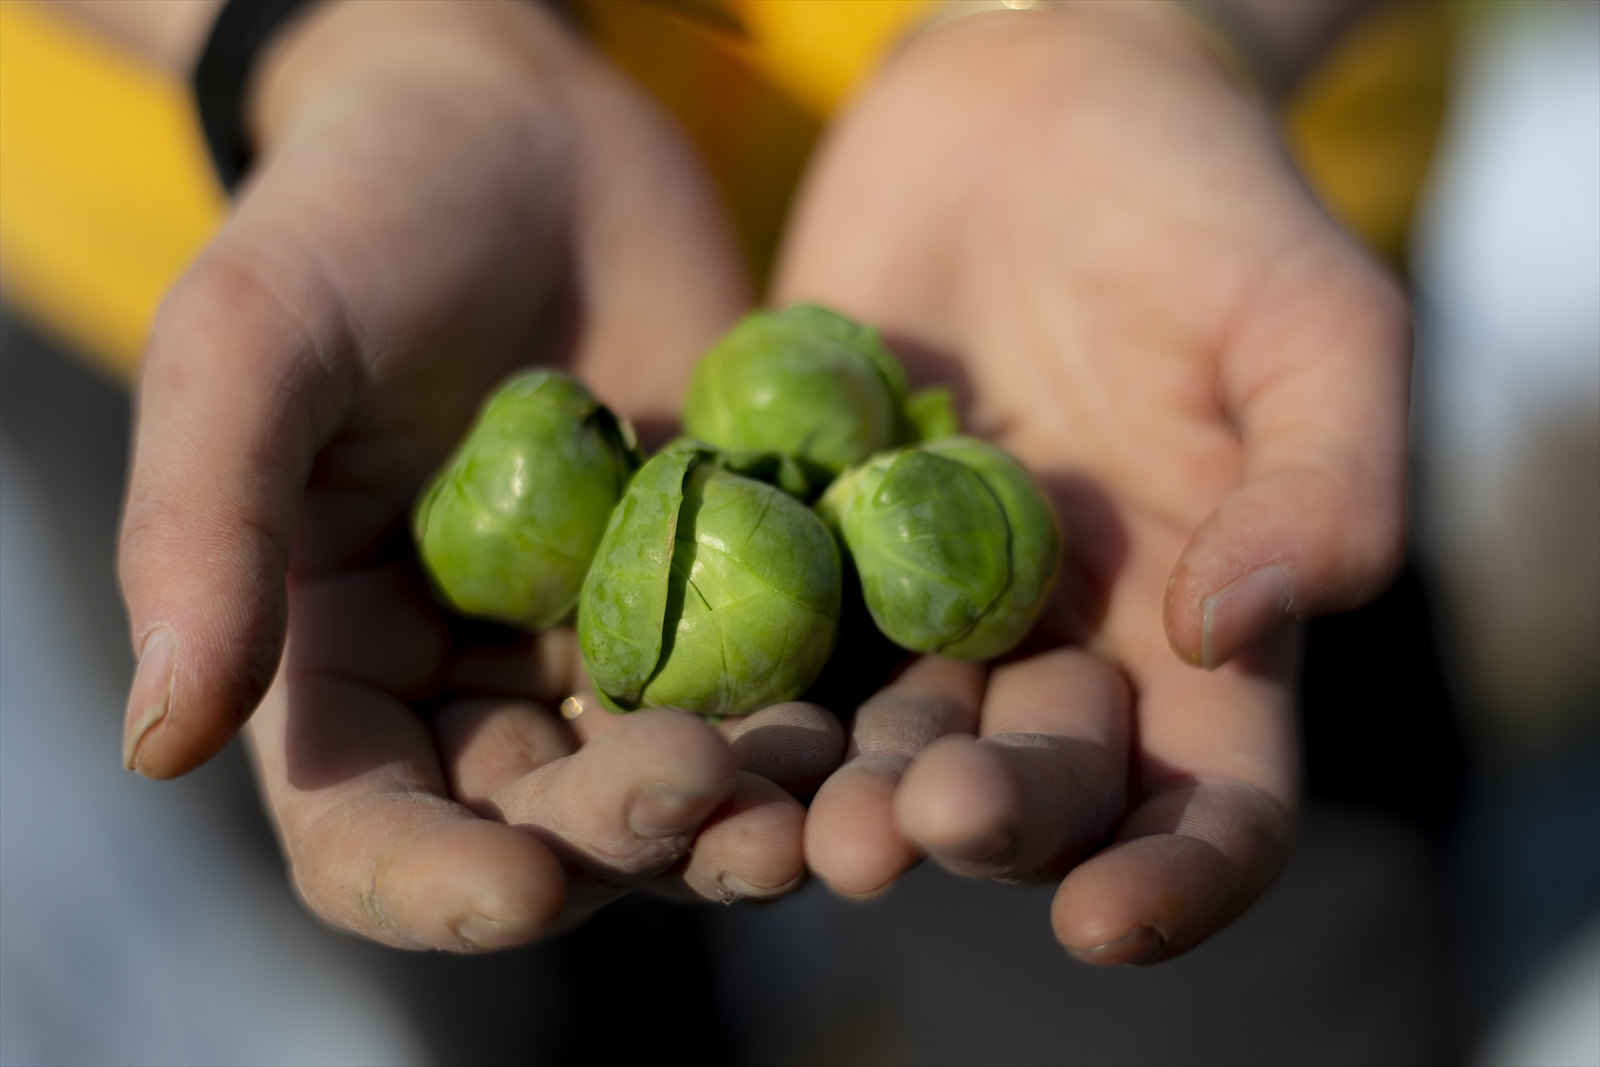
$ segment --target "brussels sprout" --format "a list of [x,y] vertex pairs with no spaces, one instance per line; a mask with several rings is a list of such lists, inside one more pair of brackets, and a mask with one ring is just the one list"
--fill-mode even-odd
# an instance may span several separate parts
[[667,447],[671,448],[682,447],[714,452],[716,464],[724,470],[776,486],[797,499],[807,499],[814,489],[810,480],[797,460],[783,453],[771,452],[731,452],[715,449],[704,443],[683,437]]
[[817,486],[878,451],[909,440],[902,410],[906,397],[906,373],[873,331],[824,308],[799,304],[779,312],[755,312],[746,317],[699,361],[690,385],[683,418],[686,433],[724,449],[781,452],[799,460]]
[[614,511],[580,596],[577,633],[590,676],[603,701],[617,710],[667,706],[712,716],[742,715],[800,695],[821,671],[836,641],[841,597],[841,561],[832,535],[812,511],[779,489],[725,469],[725,457],[691,442],[671,447],[644,465]]
[[489,398],[471,431],[418,502],[412,527],[421,558],[443,598],[457,611],[533,629],[551,626],[571,611],[612,510],[641,459],[631,427],[602,406],[581,383],[557,371],[535,370],[511,378]]
[[903,648],[967,659],[987,659],[1012,649],[1028,632],[1053,584],[1060,554],[1060,537],[1053,514],[1027,471],[1004,451],[969,437],[947,437],[907,449],[879,454],[839,478],[818,503],[818,510],[845,542],[859,574],[867,606],[879,628]]

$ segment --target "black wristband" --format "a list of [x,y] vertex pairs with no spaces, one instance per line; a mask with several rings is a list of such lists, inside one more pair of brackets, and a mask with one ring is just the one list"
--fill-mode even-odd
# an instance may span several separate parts
[[216,19],[193,73],[192,84],[204,136],[218,175],[225,188],[232,192],[248,170],[254,150],[246,129],[245,98],[259,52],[277,30],[313,0],[226,0]]

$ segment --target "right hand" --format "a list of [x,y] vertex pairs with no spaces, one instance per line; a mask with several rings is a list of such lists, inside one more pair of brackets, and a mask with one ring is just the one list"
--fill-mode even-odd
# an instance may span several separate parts
[[641,427],[670,424],[694,357],[748,302],[742,273],[712,192],[669,126],[537,4],[327,4],[308,15],[257,77],[258,170],[222,233],[165,300],[143,365],[120,565],[139,662],[125,725],[127,765],[156,779],[181,775],[214,755],[246,721],[262,788],[301,894],[328,921],[396,946],[470,949],[522,943],[648,880],[692,896],[777,895],[801,879],[801,807],[783,788],[743,770],[775,757],[761,738],[819,730],[815,759],[835,763],[843,740],[821,710],[791,706],[748,721],[737,744],[690,716],[656,712],[613,722],[594,708],[573,729],[543,707],[579,684],[569,630],[521,641],[452,620],[431,599],[404,534],[411,501],[496,382],[525,362],[561,362]]
[[1411,331],[1399,290],[1333,226],[1286,164],[1263,115],[1232,82],[1175,5],[1118,2],[986,14],[942,26],[907,44],[832,131],[807,181],[776,276],[780,299],[818,301],[875,324],[903,347],[913,379],[943,379],[964,398],[966,423],[1031,466],[1058,507],[1068,549],[1061,582],[1030,647],[993,667],[926,656],[855,714],[849,760],[821,789],[807,816],[808,857],[819,878],[854,896],[879,892],[924,855],[974,878],[1062,880],[1051,914],[1058,940],[1083,959],[1109,964],[1169,958],[1193,947],[1241,913],[1271,883],[1288,855],[1299,799],[1293,620],[1354,607],[1378,595],[1400,565]]

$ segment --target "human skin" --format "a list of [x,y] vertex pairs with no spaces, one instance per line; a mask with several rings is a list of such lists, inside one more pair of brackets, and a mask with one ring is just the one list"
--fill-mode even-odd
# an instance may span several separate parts
[[1150,962],[1186,951],[1240,913],[1271,882],[1288,852],[1298,799],[1298,746],[1293,702],[1298,618],[1354,606],[1378,593],[1397,567],[1403,544],[1403,466],[1411,333],[1397,287],[1326,219],[1286,163],[1264,112],[1232,83],[1192,26],[1172,6],[1119,3],[988,14],[954,21],[912,40],[833,128],[804,186],[776,276],[777,301],[814,300],[876,325],[905,359],[914,382],[951,380],[971,428],[1021,457],[1053,496],[1066,539],[1067,569],[1032,649],[991,667],[924,657],[857,713],[845,764],[823,785],[807,815],[806,852],[812,870],[843,895],[876,895],[925,855],[963,875],[1010,880],[1062,879],[1051,913],[1056,937],[1091,963]]
[[[139,661],[126,719],[128,766],[154,778],[178,776],[212,756],[244,724],[263,793],[303,899],[326,920],[395,946],[473,950],[528,942],[639,886],[700,900],[777,896],[800,883],[802,808],[792,795],[836,763],[843,742],[836,721],[814,706],[786,704],[719,731],[693,716],[658,711],[620,718],[589,709],[569,725],[551,707],[582,684],[570,629],[526,639],[453,622],[428,593],[404,533],[411,504],[495,382],[527,361],[558,362],[643,429],[669,425],[695,355],[737,317],[749,300],[727,226],[692,156],[665,122],[539,4],[322,4],[287,30],[256,75],[252,107],[259,161],[223,231],[164,301],[142,367],[119,567]],[[771,737],[814,741],[776,753]]]
[[[222,746],[277,677],[250,730],[266,796],[307,903],[328,919],[392,944],[468,948],[526,941],[641,883],[700,898],[781,893],[798,873],[799,810],[771,782],[803,791],[838,758],[826,717],[795,704],[754,715],[731,741],[680,715],[580,716],[573,730],[539,707],[576,684],[570,633],[524,646],[460,643],[381,543],[486,388],[528,352],[562,352],[608,403],[640,421],[669,417],[694,352],[733,320],[745,300],[720,219],[691,164],[650,114],[569,43],[535,5],[335,4],[291,32],[258,81],[259,175],[226,232],[165,304],[146,363],[121,567],[142,666],[129,701],[129,762],[155,777],[184,773]],[[1161,620],[1168,576],[1177,578],[1166,628],[1182,658],[1202,655],[1200,600],[1265,558],[1293,567],[1292,615],[1357,602],[1380,585],[1398,546],[1407,329],[1394,289],[1340,240],[1289,177],[1265,128],[1172,13],[1119,8],[970,18],[913,42],[835,135],[810,184],[779,279],[781,301],[814,297],[889,329],[924,380],[955,376],[975,427],[1013,450],[1056,488],[1073,558],[1049,627],[1062,645],[991,670],[924,659],[857,715],[849,765],[824,786],[806,830],[811,863],[840,892],[874,893],[925,852],[973,876],[1060,877],[1114,830],[1122,842],[1072,870],[1056,902],[1057,936],[1096,962],[1159,958],[1190,946],[1249,903],[1282,861],[1295,801],[1290,639],[1280,632],[1207,675],[1172,657]],[[1283,612],[1276,571],[1215,617],[1209,657],[1218,664]],[[125,1],[76,7],[116,12],[125,38],[188,65],[200,3],[165,33]],[[576,299],[562,344],[544,329],[563,293]],[[764,724],[779,738],[816,738],[799,752],[761,743]],[[472,693],[427,721],[412,709]]]

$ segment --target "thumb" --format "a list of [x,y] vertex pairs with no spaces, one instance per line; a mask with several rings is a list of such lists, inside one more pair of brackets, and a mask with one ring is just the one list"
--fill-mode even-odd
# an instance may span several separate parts
[[342,421],[350,383],[329,382],[331,364],[317,358],[339,346],[341,326],[331,300],[294,292],[292,315],[284,297],[224,250],[213,249],[171,291],[157,319],[139,383],[135,443],[119,551],[119,569],[138,660],[125,720],[124,759],[128,767],[154,779],[174,777],[195,768],[220,750],[247,719],[267,689],[282,653],[287,613],[286,582],[298,499],[319,445],[314,421],[329,427]]
[[1213,670],[1281,621],[1356,607],[1378,595],[1399,568],[1405,545],[1404,493],[1411,331],[1403,301],[1394,287],[1372,267],[1341,248],[1335,262],[1260,292],[1222,359],[1221,398],[1241,430],[1244,479],[1194,531],[1169,581],[1164,621],[1173,651],[1187,661]]

